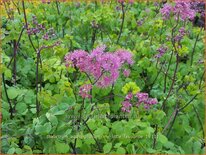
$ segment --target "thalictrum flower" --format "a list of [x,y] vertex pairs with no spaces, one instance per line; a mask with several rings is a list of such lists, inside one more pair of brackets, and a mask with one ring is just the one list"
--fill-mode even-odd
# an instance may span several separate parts
[[124,64],[129,64],[129,65],[133,64],[132,55],[130,52],[123,50],[119,50],[115,52],[105,52],[106,46],[104,45],[96,48],[89,53],[83,50],[76,50],[70,53],[69,53],[65,56],[66,66],[69,67],[76,67],[76,68],[94,78],[95,84],[100,87],[106,87],[110,85],[116,81],[119,76],[119,71]]
[[89,94],[91,89],[92,89],[92,85],[90,84],[86,84],[82,86],[81,85],[79,92],[80,96],[83,98],[90,98],[93,97]]

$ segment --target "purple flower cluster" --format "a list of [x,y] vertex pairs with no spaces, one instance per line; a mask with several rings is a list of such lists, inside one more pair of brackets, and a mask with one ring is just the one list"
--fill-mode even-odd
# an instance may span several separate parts
[[131,105],[130,101],[126,100],[122,102],[122,106],[121,110],[124,112],[128,112],[128,114],[131,110],[132,104]]
[[106,46],[100,46],[95,49],[90,52],[92,53],[89,53],[83,50],[76,50],[70,53],[69,53],[65,56],[66,66],[71,66],[79,69],[80,71],[92,76],[95,80],[95,84],[96,82],[98,87],[106,87],[110,85],[115,82],[119,75],[119,69],[125,64],[129,64],[129,65],[133,64],[132,55],[130,52],[123,50],[119,50],[115,52],[111,53],[112,52],[105,52]]
[[196,14],[196,11],[191,7],[192,5],[190,3],[186,2],[181,2],[177,1],[174,6],[172,4],[166,3],[160,11],[162,15],[164,20],[165,20],[169,19],[170,15],[174,15],[176,20],[178,19],[178,15],[180,19],[184,21],[188,19],[191,20],[193,20]]
[[159,58],[163,56],[167,50],[168,48],[166,46],[162,46],[157,49],[158,52],[159,53],[155,55],[155,58]]
[[48,0],[42,0],[42,3],[48,3],[48,4],[52,1]]
[[32,25],[33,23],[34,27],[30,28],[27,29],[27,33],[30,35],[35,35],[41,32],[42,31],[46,30],[45,29],[44,25],[38,23],[37,18],[38,17],[34,16],[32,18]]
[[79,92],[80,96],[83,98],[90,98],[93,97],[89,94],[91,89],[92,89],[92,85],[90,84],[86,84],[82,86],[81,85]]
[[131,72],[129,69],[124,69],[123,73],[125,77],[129,77],[129,76]]
[[[118,3],[122,3],[126,2],[126,0],[118,0]],[[128,0],[129,3],[132,4],[134,3],[134,0]]]
[[138,106],[143,103],[144,104],[144,108],[147,109],[149,109],[151,105],[157,104],[158,102],[156,98],[149,98],[148,93],[137,93],[136,96],[138,99],[138,101],[137,106]]
[[48,30],[49,31],[45,33],[42,38],[45,40],[48,40],[55,36],[56,36],[56,35],[53,28],[51,28]]
[[170,16],[173,9],[172,5],[167,3],[166,4],[165,3],[163,7],[160,11],[162,15],[164,20],[169,19]]
[[144,104],[144,108],[147,109],[151,108],[149,107],[156,104],[158,103],[158,102],[156,98],[149,98],[149,97],[148,93],[140,93],[140,92],[135,95],[136,96],[133,96],[133,95],[130,91],[126,96],[124,101],[122,102],[122,106],[121,110],[124,112],[130,112],[132,107],[132,103],[133,97],[137,97],[135,98],[137,99],[137,103],[136,106],[138,107],[142,104]]
[[185,35],[186,35],[186,31],[184,27],[181,27],[178,32],[179,33],[175,36],[174,40],[177,42],[180,42]]
[[140,26],[143,24],[144,20],[145,19],[141,19],[137,21],[137,25]]
[[197,10],[195,11],[201,14],[205,12],[204,5],[205,7],[205,3],[203,2],[191,2],[190,5],[191,3],[191,7],[193,10]]
[[124,101],[122,102],[122,106],[121,110],[124,112],[128,112],[128,114],[131,110],[131,106],[132,107],[131,101],[133,97],[133,96],[132,92],[129,92],[126,96]]
[[[33,27],[29,28],[28,26],[27,33],[30,35],[36,35],[40,33],[40,32],[44,32],[45,30],[45,26],[43,24],[39,24],[37,20],[37,18],[38,17],[34,16],[32,18],[32,23]],[[47,32],[43,34],[42,39],[47,40],[51,39],[52,37],[56,36],[56,35],[53,28],[50,28]]]

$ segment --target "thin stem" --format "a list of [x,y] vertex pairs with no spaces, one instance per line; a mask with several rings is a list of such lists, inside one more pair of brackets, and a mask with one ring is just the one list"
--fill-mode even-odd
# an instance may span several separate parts
[[15,4],[14,0],[12,0],[13,5],[17,8],[18,13],[20,16],[20,10],[16,3]]
[[3,84],[6,97],[9,105],[10,119],[13,119],[13,110],[12,105],[8,96],[8,94],[6,86],[5,77],[4,72],[2,75]]
[[190,103],[192,103],[193,100],[197,98],[196,97],[199,95],[197,93],[196,95],[192,97],[192,98],[189,102],[179,109],[179,111],[181,111],[185,109]]
[[[15,48],[17,54],[17,49],[19,45],[20,40],[22,36],[22,34],[25,28],[23,27],[20,33],[17,43],[16,42],[15,47]],[[12,59],[11,57],[9,64],[8,62],[7,69],[9,67],[14,58],[14,56],[12,56]]]
[[120,30],[116,44],[118,44],[123,30],[124,20],[125,20],[125,16],[124,3],[121,3],[122,11],[122,20]]
[[58,1],[56,0],[56,6],[58,14],[59,15],[60,15],[59,4],[58,6]]
[[13,75],[14,81],[14,85],[16,85],[16,57],[17,51],[16,40],[13,41],[14,50],[13,57],[14,61],[13,66]]
[[103,75],[103,74],[106,72],[102,71],[101,75],[96,79],[92,85],[95,85],[98,81]]
[[176,55],[176,65],[172,80],[172,84],[171,85],[168,93],[164,101],[163,102],[162,107],[163,111],[165,107],[165,104],[170,96],[172,90],[175,82],[176,76],[177,71],[179,62],[179,57],[177,53]]
[[36,68],[36,104],[37,118],[38,116],[40,111],[40,107],[38,99],[38,90],[39,78],[38,73],[39,75],[39,65],[40,51],[39,51],[36,56],[37,57]]
[[93,28],[93,31],[91,41],[91,48],[93,48],[96,38],[96,34],[97,30],[96,28]]
[[197,34],[194,45],[192,51],[191,57],[190,66],[194,65],[193,64],[193,58],[195,51],[197,43],[198,40],[201,32],[203,28],[201,28],[200,32]]
[[199,90],[201,87],[203,79],[204,81],[205,70],[204,70],[203,74],[202,74],[199,86]]
[[92,81],[89,75],[85,72],[84,72],[88,78],[91,84],[92,84]]
[[[78,123],[77,131],[79,131],[82,118],[82,112],[84,108],[84,106],[85,100],[83,98],[82,105],[80,111],[79,110],[80,115]],[[77,138],[75,138],[74,145],[73,144],[75,150],[76,148]]]
[[172,120],[173,117],[174,119],[177,109],[178,111],[177,105],[176,103],[176,107],[174,111],[170,117],[168,122],[166,126],[164,128],[162,132],[164,133],[169,126]]
[[6,3],[4,0],[3,2],[7,15],[10,20],[11,20],[10,14],[7,8]]
[[173,126],[179,112],[178,108],[175,112],[174,118],[170,127],[168,131],[167,136],[168,137]]
[[193,105],[192,105],[198,119],[198,121],[203,132],[203,138],[205,138],[204,127],[199,114],[195,106]]
[[[26,28],[28,31],[28,25],[26,13],[25,9],[24,0],[22,0],[22,4],[24,16],[25,24],[26,24]],[[31,39],[31,37],[28,33],[28,37],[30,42],[32,46],[36,53],[37,52],[38,52],[33,43]]]
[[156,145],[157,135],[158,125],[155,125],[155,130],[153,140],[153,148],[154,150]]
[[83,123],[84,123],[91,134],[97,145],[99,150],[99,152],[101,152],[101,148],[99,143],[95,137],[93,133],[86,122],[84,120]]
[[164,83],[164,88],[163,92],[165,93],[166,91],[167,77],[168,73],[171,63],[173,55],[174,52],[172,50],[172,53],[170,57],[169,63],[165,74]]
[[164,61],[162,65],[161,64],[161,68],[160,68],[158,73],[157,74],[157,75],[154,80],[150,86],[149,91],[152,90],[153,86],[157,80],[160,74],[165,63]]

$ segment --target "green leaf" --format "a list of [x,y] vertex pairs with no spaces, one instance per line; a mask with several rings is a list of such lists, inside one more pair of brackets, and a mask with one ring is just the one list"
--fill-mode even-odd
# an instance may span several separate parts
[[10,114],[7,109],[6,111],[3,107],[2,110],[3,119],[9,119],[10,118]]
[[168,140],[167,137],[166,137],[162,134],[159,132],[158,131],[157,137],[158,141],[163,144],[167,143]]
[[108,144],[104,145],[103,149],[104,153],[109,153],[112,147],[112,143],[106,143]]
[[57,141],[55,143],[56,153],[68,153],[68,152],[70,149],[69,145],[65,144],[66,143],[61,143]]
[[47,134],[51,131],[52,127],[50,122],[47,123],[43,124],[45,125],[37,125],[35,128],[37,134],[43,134],[43,135]]
[[148,148],[147,151],[149,153],[156,153],[156,150],[152,149],[153,148]]
[[119,147],[116,152],[116,153],[121,154],[125,154],[126,152],[124,148],[120,147]]
[[11,147],[13,148],[10,148],[7,153],[8,154],[14,154],[15,152],[15,148]]
[[194,152],[192,153],[196,154],[199,154],[201,151],[201,143],[198,141],[197,141],[193,143],[193,148]]
[[18,113],[23,114],[27,109],[27,105],[25,103],[21,102],[20,102],[16,104],[16,109]]
[[30,108],[30,111],[34,114],[36,114],[36,110],[37,112],[36,108]]
[[5,73],[5,77],[10,78],[12,77],[12,73],[11,70],[7,69],[6,69],[4,73]]
[[18,148],[16,148],[15,152],[18,154],[22,154],[22,149]]
[[108,127],[104,126],[103,126],[99,128],[93,133],[97,136],[100,137],[104,135],[107,135],[109,131]]
[[8,95],[9,99],[15,99],[19,94],[18,90],[16,88],[12,87],[10,87],[7,92],[8,92]]
[[82,140],[81,139],[77,139],[76,145],[77,147],[81,147],[82,145]]
[[114,148],[119,148],[122,144],[123,143],[119,143],[115,144]]
[[174,147],[174,144],[171,142],[167,141],[164,145],[165,148],[170,149]]
[[54,115],[50,113],[46,113],[46,116],[49,121],[50,121],[53,126],[56,126],[58,123],[57,117]]

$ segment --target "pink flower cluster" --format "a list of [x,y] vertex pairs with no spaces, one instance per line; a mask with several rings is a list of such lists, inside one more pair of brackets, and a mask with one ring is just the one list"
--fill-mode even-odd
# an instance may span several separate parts
[[32,16],[32,25],[28,24],[28,26],[27,31],[28,35],[37,35],[41,33],[42,35],[42,39],[47,40],[51,39],[56,36],[55,32],[53,28],[51,28],[48,30],[46,30],[45,26],[42,24],[38,23],[37,17],[36,16]]
[[136,96],[138,99],[138,101],[137,106],[138,106],[143,103],[144,104],[144,108],[147,109],[149,109],[151,105],[157,104],[158,102],[156,98],[149,98],[149,97],[148,93],[137,93]]
[[92,89],[92,85],[90,84],[86,84],[82,86],[81,86],[79,91],[79,95],[83,98],[91,98],[92,96],[90,94],[90,90]]
[[[126,2],[126,0],[118,0],[118,3],[122,3]],[[135,3],[134,2],[134,0],[127,0],[127,2],[129,2],[131,4]]]
[[176,20],[178,19],[178,15],[180,19],[184,21],[188,19],[191,20],[193,20],[196,14],[196,11],[195,10],[190,7],[192,7],[190,3],[188,2],[176,2],[174,6],[172,4],[166,3],[160,11],[163,16],[164,21],[165,20],[169,19],[170,15],[174,15]]
[[155,58],[159,58],[163,56],[167,50],[169,48],[166,46],[162,46],[157,49],[158,53],[158,54],[155,55]]
[[121,110],[124,112],[128,112],[128,114],[131,110],[131,106],[132,107],[131,101],[133,97],[133,95],[130,91],[126,96],[124,101],[122,102],[122,106]]
[[[144,104],[144,108],[147,109],[149,109],[151,105],[154,105],[158,103],[157,99],[155,98],[149,98],[149,97],[148,93],[140,93],[140,92],[135,95],[135,96],[137,100],[137,102],[136,106],[138,107],[142,104]],[[126,96],[124,101],[122,102],[122,106],[121,110],[124,112],[130,112],[131,110],[132,105],[133,95],[130,91]]]
[[130,52],[123,50],[119,50],[115,52],[105,52],[106,46],[102,45],[104,46],[100,46],[93,50],[89,53],[83,50],[76,50],[70,53],[69,53],[65,56],[66,66],[70,66],[74,67],[82,72],[83,72],[93,77],[95,82],[92,84],[97,84],[97,86],[102,87],[106,87],[110,85],[115,82],[119,75],[119,69],[125,64],[133,64],[132,55]]
[[129,69],[124,69],[123,73],[125,77],[129,77],[129,76],[131,72]]
[[180,42],[187,33],[186,32],[185,28],[183,27],[181,27],[178,32],[179,33],[175,36],[174,40],[177,42]]
[[43,24],[39,24],[37,20],[37,17],[36,16],[32,16],[32,23],[34,27],[30,28],[27,29],[27,33],[30,35],[35,35],[39,33],[40,33],[40,32],[45,30],[45,28]]

